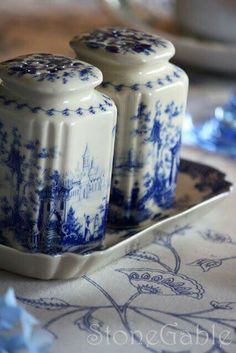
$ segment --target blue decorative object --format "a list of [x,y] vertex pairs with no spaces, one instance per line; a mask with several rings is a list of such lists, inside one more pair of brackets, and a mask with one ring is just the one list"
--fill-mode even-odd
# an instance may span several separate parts
[[64,57],[45,54],[34,54],[14,59],[0,64],[0,70],[3,80],[0,90],[0,225],[1,232],[0,239],[2,244],[35,252],[55,254],[70,250],[84,251],[99,246],[104,238],[110,187],[110,182],[116,120],[116,108],[109,97],[94,90],[94,86],[101,82],[102,74],[97,68],[79,61]]
[[[174,102],[170,102],[164,108],[159,101],[156,104],[156,110],[154,114],[147,110],[147,106],[141,102],[138,108],[137,114],[129,119],[138,122],[137,127],[130,132],[131,139],[138,138],[140,149],[136,150],[131,149],[121,158],[116,158],[113,173],[113,182],[111,192],[111,203],[109,211],[109,223],[115,225],[122,224],[125,219],[125,224],[133,226],[147,219],[157,218],[156,208],[153,212],[147,204],[151,204],[166,210],[173,205],[176,187],[176,172],[179,167],[179,153],[181,137],[181,131],[174,121],[182,114],[183,106],[176,106]],[[143,170],[147,170],[142,179],[137,180],[129,194],[128,201],[126,195],[126,185],[123,184],[124,177],[127,173],[138,174]],[[146,159],[144,162],[142,155],[142,147],[146,150]],[[163,213],[160,212],[158,216],[163,217]],[[151,164],[154,167],[150,168]]]
[[[107,197],[102,198],[100,203],[97,207],[93,216],[89,213],[86,214],[86,208],[81,210],[78,218],[78,211],[83,200],[90,200],[94,193],[103,193],[107,186],[103,179],[105,174],[94,162],[87,144],[81,159],[78,164],[82,168],[77,170],[76,175],[68,172],[63,175],[57,170],[49,170],[40,166],[42,160],[55,160],[62,153],[54,148],[50,150],[41,146],[39,141],[22,141],[22,137],[17,128],[13,128],[10,134],[5,130],[2,122],[0,120],[0,135],[2,139],[0,146],[0,165],[4,167],[5,173],[3,177],[11,186],[11,194],[0,197],[0,228],[5,231],[2,237],[2,243],[17,241],[25,248],[35,252],[56,253],[94,241],[96,243],[103,238],[106,221],[107,207]],[[27,158],[28,153],[32,154],[31,158]]]
[[209,151],[218,153],[234,158],[236,157],[236,94],[234,94],[230,100],[223,106],[216,107],[214,114],[207,120],[202,124],[194,124],[192,116],[188,113],[187,119],[184,126],[183,135],[183,142],[188,145],[198,146],[205,149]]
[[104,80],[99,89],[112,97],[118,107],[118,117],[116,135],[110,204],[108,213],[109,225],[117,228],[143,226],[153,218],[162,219],[165,215],[166,209],[170,208],[174,202],[179,161],[179,152],[181,141],[181,126],[186,104],[188,83],[188,79],[184,71],[169,63],[169,59],[174,55],[174,47],[170,42],[153,34],[149,34],[127,28],[103,28],[74,37],[70,43],[79,58],[85,61],[93,63],[103,71]]
[[26,311],[17,304],[15,296],[13,289],[9,289],[4,297],[0,298],[0,353],[48,353],[52,343],[52,338],[47,332],[35,327],[39,326],[39,322],[32,316]]
[[[188,219],[194,220],[201,216],[203,209],[206,214],[218,202],[222,202],[222,198],[228,196],[233,185],[225,179],[225,174],[212,167],[195,162],[182,159],[180,165],[180,172],[176,199],[172,207],[155,216],[145,228],[137,229],[137,227],[129,228],[125,227],[120,229],[111,228],[107,228],[104,242],[97,248],[95,254],[92,248],[86,248],[84,243],[83,255],[80,251],[75,251],[71,248],[71,252],[58,254],[54,256],[43,254],[36,254],[21,250],[13,250],[6,242],[7,247],[0,244],[0,268],[12,272],[32,278],[36,278],[44,280],[80,278],[86,273],[96,272],[98,268],[107,266],[121,257],[127,255],[127,252],[132,251],[132,256],[136,258],[138,254],[140,262],[142,256],[137,252],[133,253],[134,249],[145,247],[153,242],[153,234],[158,230],[159,232],[167,227],[175,225],[177,228],[186,218],[186,214],[188,214]],[[198,232],[202,239],[219,244],[229,244],[232,250],[236,244],[230,236],[215,231],[210,229]],[[76,219],[74,212],[70,210],[67,217],[69,221],[65,230],[69,232],[75,232],[79,231],[79,223]],[[143,261],[152,260],[154,263],[159,261],[158,255],[143,252]],[[220,256],[219,259],[223,262],[234,258],[229,256],[224,257]],[[0,241],[4,244],[4,231],[0,231]],[[212,259],[206,258],[202,264],[210,263]],[[209,180],[206,187],[204,187],[205,180]],[[199,263],[193,265],[198,268]],[[194,258],[193,262],[200,260]],[[34,267],[30,266],[33,261]]]

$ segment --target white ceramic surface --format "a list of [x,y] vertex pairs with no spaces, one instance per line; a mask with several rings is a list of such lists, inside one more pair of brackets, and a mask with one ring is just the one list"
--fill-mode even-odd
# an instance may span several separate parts
[[65,57],[46,54],[34,54],[17,58],[0,64],[0,76],[2,81],[0,88],[0,243],[21,249],[29,249],[33,252],[54,253],[71,249],[97,245],[104,238],[107,209],[109,199],[116,119],[116,108],[111,99],[94,89],[102,80],[102,73],[92,65]]
[[92,273],[134,250],[139,249],[151,243],[158,234],[161,237],[164,231],[171,227],[185,225],[189,222],[197,221],[210,211],[212,207],[229,194],[232,185],[226,181],[224,174],[215,169],[198,163],[182,160],[180,168],[180,172],[177,190],[177,199],[174,207],[170,209],[168,215],[158,222],[154,220],[146,228],[141,231],[130,230],[108,231],[106,235],[106,240],[104,244],[103,250],[91,252],[83,255],[74,253],[66,253],[55,256],[51,256],[43,254],[33,254],[19,251],[6,246],[0,245],[0,268],[12,272],[26,276],[47,280],[52,279],[67,279],[80,277],[86,274]]
[[110,224],[114,226],[135,226],[143,224],[155,215],[160,215],[173,204],[176,188],[176,181],[179,163],[179,155],[181,140],[182,119],[185,113],[188,85],[187,75],[180,69],[168,62],[175,52],[173,45],[163,38],[127,28],[118,28],[104,28],[77,36],[71,41],[71,45],[80,59],[88,61],[100,68],[104,77],[104,82],[100,85],[99,90],[111,96],[118,108],[118,116],[112,180],[111,195],[108,218]]

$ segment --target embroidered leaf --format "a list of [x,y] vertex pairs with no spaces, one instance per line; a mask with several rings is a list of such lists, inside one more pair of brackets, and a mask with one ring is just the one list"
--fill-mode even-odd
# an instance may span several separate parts
[[70,304],[63,300],[54,297],[50,298],[28,299],[26,298],[19,297],[17,299],[23,303],[24,304],[30,305],[38,309],[43,309],[51,311],[54,310],[59,310],[66,309],[70,307]]
[[206,240],[216,243],[228,243],[232,244],[233,242],[231,236],[230,236],[227,234],[220,233],[210,229],[205,230],[207,231],[199,232],[202,237]]
[[180,295],[188,296],[196,299],[200,299],[203,297],[204,291],[203,287],[195,280],[184,275],[178,274],[178,275],[172,272],[153,269],[143,268],[139,269],[131,268],[126,269],[118,269],[117,271],[121,272],[127,276],[131,285],[137,288],[138,292],[148,294],[154,294],[163,296]]
[[222,302],[212,301],[210,302],[211,306],[212,306],[216,309],[227,310],[231,310],[233,309],[232,304],[236,304],[232,302]]
[[157,255],[150,252],[142,251],[133,251],[126,255],[130,258],[139,261],[147,261],[159,263],[160,259]]

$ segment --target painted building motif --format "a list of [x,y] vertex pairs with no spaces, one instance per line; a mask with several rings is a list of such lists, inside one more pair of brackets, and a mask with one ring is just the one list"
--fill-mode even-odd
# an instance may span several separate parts
[[0,122],[0,215],[1,243],[9,243],[16,242],[22,247],[36,252],[55,253],[96,243],[103,238],[106,221],[108,188],[102,168],[96,164],[90,152],[88,143],[84,148],[84,152],[76,170],[63,175],[57,170],[44,169],[40,166],[43,159],[51,160],[57,158],[60,152],[53,148],[48,149],[41,146],[39,141],[23,141],[22,136],[16,127],[11,130],[5,129],[4,124]]

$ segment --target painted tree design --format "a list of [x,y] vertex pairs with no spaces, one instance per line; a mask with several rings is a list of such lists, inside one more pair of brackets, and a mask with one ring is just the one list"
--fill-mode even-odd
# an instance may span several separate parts
[[81,226],[78,219],[75,215],[75,211],[71,206],[67,215],[66,222],[63,224],[62,229],[62,230],[65,235],[64,242],[69,243],[67,242],[72,242],[81,235],[80,232]]
[[[148,201],[153,201],[156,205],[167,208],[171,206],[173,201],[174,190],[176,185],[176,173],[179,163],[179,153],[181,132],[175,119],[182,113],[182,106],[177,104],[173,101],[164,106],[158,100],[155,105],[155,110],[153,114],[143,102],[140,103],[136,114],[130,118],[136,122],[131,134],[133,138],[137,139],[140,146],[145,145],[148,151],[145,157],[145,164],[151,163],[152,167],[152,171],[146,173],[142,186],[139,182],[135,183],[131,191],[129,200],[125,195],[119,182],[119,176],[118,172],[112,187],[111,202],[116,208],[112,207],[109,217],[110,222],[115,223],[119,222],[120,216],[120,210],[121,206],[127,222],[132,221],[142,220],[149,217],[150,213],[147,207]],[[130,168],[132,172],[135,170]]]
[[[147,141],[153,143],[156,151],[157,164],[155,167],[154,177],[149,174],[145,175],[145,182],[144,184],[147,188],[144,196],[139,202],[139,208],[142,209],[145,207],[145,203],[152,198],[156,204],[163,207],[164,206],[168,207],[172,202],[172,190],[168,190],[168,188],[175,183],[176,170],[174,170],[174,164],[180,148],[180,138],[181,134],[172,120],[180,115],[182,111],[182,107],[176,106],[174,102],[167,104],[166,108],[162,110],[162,106],[158,100],[155,109],[155,113],[153,125],[150,130],[150,134]],[[171,153],[171,163],[169,176],[164,170],[167,160],[164,154],[167,152]],[[160,119],[163,115],[164,119]],[[168,119],[165,119],[166,114]],[[172,135],[171,131],[175,132]],[[164,191],[165,195],[162,195]]]
[[[17,128],[13,127],[8,134],[4,129],[4,125],[0,121],[0,136],[1,140],[0,145],[0,163],[6,167],[5,181],[10,183],[12,190],[12,195],[4,196],[1,200],[1,213],[5,216],[0,218],[0,226],[8,229],[14,233],[16,237],[24,246],[29,247],[29,234],[34,233],[34,229],[36,221],[33,217],[33,212],[37,212],[39,201],[36,190],[39,190],[42,183],[42,181],[39,177],[41,169],[39,165],[39,160],[45,158],[54,158],[55,151],[48,151],[40,146],[39,141],[30,142],[24,145],[22,143],[22,137]],[[29,158],[25,158],[27,154]]]

